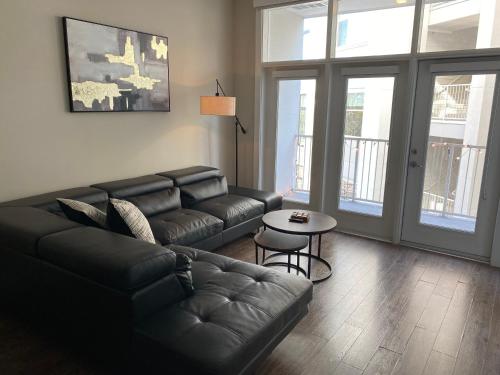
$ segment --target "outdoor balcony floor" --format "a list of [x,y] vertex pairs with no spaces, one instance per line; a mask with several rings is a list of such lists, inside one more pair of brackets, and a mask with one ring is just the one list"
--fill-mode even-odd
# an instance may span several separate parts
[[[468,217],[448,215],[444,216],[438,213],[427,211],[422,211],[421,218],[421,224],[432,226],[441,227],[448,229],[474,233],[475,229],[476,219],[472,217]],[[339,206],[340,210],[374,216],[382,216],[382,204],[380,203],[359,201],[341,198]]]

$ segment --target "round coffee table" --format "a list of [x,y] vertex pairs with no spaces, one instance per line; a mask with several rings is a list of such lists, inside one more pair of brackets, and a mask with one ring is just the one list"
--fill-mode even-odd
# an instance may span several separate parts
[[[287,234],[307,236],[309,240],[308,243],[308,253],[299,253],[300,256],[308,257],[307,277],[314,283],[318,283],[327,279],[332,276],[332,267],[328,261],[321,257],[321,243],[322,235],[331,231],[337,226],[337,221],[333,218],[325,214],[318,212],[303,210],[299,210],[310,214],[309,222],[305,223],[297,223],[289,221],[291,214],[298,210],[279,210],[270,212],[264,215],[262,219],[265,229],[268,228]],[[311,274],[311,268],[312,260],[318,261],[327,267],[328,271],[327,275],[316,279],[312,279]],[[318,235],[318,243],[317,254],[312,254],[312,240],[314,235]]]
[[[262,258],[262,266],[268,267],[277,266],[286,266],[289,274],[292,267],[298,274],[301,273],[305,276],[307,276],[306,272],[300,265],[300,251],[308,246],[308,237],[286,234],[269,229],[258,233],[254,237],[256,256],[256,264],[259,264],[259,260],[258,247],[262,248],[263,255]],[[281,256],[286,254],[289,260],[286,262],[265,262],[269,259],[276,256]],[[277,254],[273,254],[266,258],[266,250],[277,252]],[[291,255],[296,255],[297,259],[296,264],[291,263]]]

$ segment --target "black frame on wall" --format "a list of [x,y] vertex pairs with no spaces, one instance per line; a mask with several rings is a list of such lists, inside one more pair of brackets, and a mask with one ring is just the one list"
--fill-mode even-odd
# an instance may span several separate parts
[[140,31],[95,22],[69,17],[62,17],[65,51],[65,58],[67,78],[67,83],[69,100],[70,112],[75,113],[105,113],[128,112],[170,112],[171,108],[170,77],[169,51],[167,49],[167,55],[166,59],[167,71],[168,105],[166,109],[146,109],[132,110],[128,109],[124,110],[123,109],[111,110],[95,110],[91,109],[87,110],[79,110],[75,109],[73,95],[71,76],[71,69],[69,49],[68,39],[67,20],[73,20],[116,29],[141,34],[148,36],[155,36],[166,40],[168,49],[168,37]]

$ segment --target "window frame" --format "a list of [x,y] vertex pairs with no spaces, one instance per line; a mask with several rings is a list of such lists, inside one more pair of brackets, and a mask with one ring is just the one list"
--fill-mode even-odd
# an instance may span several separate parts
[[326,43],[326,58],[322,59],[298,60],[264,61],[264,54],[262,42],[262,37],[265,33],[262,29],[264,25],[263,18],[264,14],[263,10],[267,9],[314,2],[319,0],[300,0],[296,1],[288,0],[254,0],[254,5],[257,10],[257,27],[260,28],[257,43],[260,49],[257,63],[263,68],[281,66],[310,65],[319,64],[353,62],[372,62],[401,60],[424,59],[449,58],[465,57],[488,56],[495,56],[500,55],[500,47],[477,49],[470,49],[443,51],[420,52],[421,36],[420,34],[422,18],[425,4],[425,0],[415,0],[415,8],[411,46],[411,52],[405,54],[375,55],[348,57],[335,57],[334,54],[336,46],[337,35],[337,22],[338,4],[340,0],[329,0]]
[[[347,226],[340,230],[398,244],[401,240],[403,214],[411,131],[415,102],[418,68],[420,62],[429,60],[438,61],[461,59],[465,61],[469,58],[481,60],[490,57],[500,57],[500,48],[475,49],[427,52],[419,52],[421,20],[424,7],[424,0],[416,0],[411,49],[409,54],[345,57],[332,57],[336,42],[338,0],[329,0],[326,44],[326,58],[314,60],[298,60],[263,62],[262,56],[263,16],[263,9],[272,7],[311,2],[315,0],[253,0],[256,8],[255,21],[256,26],[255,53],[255,88],[254,95],[255,103],[254,112],[255,120],[253,150],[253,187],[258,188],[266,188],[269,184],[265,160],[267,140],[265,130],[270,120],[266,113],[272,95],[269,91],[270,81],[284,71],[288,72],[313,70],[321,72],[318,81],[322,87],[318,88],[315,115],[317,123],[314,130],[315,138],[312,163],[316,171],[311,178],[310,204],[301,208],[330,212],[335,204],[331,200],[332,175],[329,169],[332,155],[335,151],[328,144],[335,133],[339,114],[344,115],[345,107],[339,110],[337,102],[339,98],[335,96],[338,76],[338,69],[342,69],[342,75],[357,75],[348,71],[361,68],[360,73],[364,73],[362,68],[396,66],[404,67],[404,79],[397,79],[405,89],[401,89],[404,94],[404,113],[398,113],[398,127],[391,125],[391,133],[397,131],[402,152],[397,165],[393,170],[394,177],[392,195],[395,202],[391,215],[393,219],[389,229],[376,229],[374,233],[364,232]],[[390,70],[383,70],[384,75],[390,75]],[[377,222],[373,222],[374,227],[383,227]]]

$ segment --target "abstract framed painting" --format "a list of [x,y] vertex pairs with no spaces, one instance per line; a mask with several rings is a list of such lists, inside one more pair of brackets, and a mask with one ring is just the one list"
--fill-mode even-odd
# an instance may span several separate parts
[[169,63],[168,50],[168,38],[161,36],[90,22],[67,17],[63,17],[69,95],[71,112],[115,112],[170,111]]

